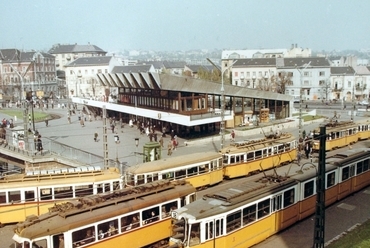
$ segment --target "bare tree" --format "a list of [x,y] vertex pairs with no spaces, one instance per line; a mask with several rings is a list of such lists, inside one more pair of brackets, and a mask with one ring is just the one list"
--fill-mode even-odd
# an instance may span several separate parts
[[319,86],[320,86],[322,90],[321,93],[321,98],[323,98],[323,96],[325,100],[328,100],[329,96],[329,95],[332,91],[331,83],[329,79],[329,78],[325,80],[320,80],[319,82]]

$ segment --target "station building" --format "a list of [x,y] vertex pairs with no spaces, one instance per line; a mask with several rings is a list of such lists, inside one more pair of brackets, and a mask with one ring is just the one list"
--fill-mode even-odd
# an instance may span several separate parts
[[[292,96],[227,84],[224,85],[222,93],[222,84],[194,78],[153,72],[127,72],[115,73],[101,73],[97,74],[98,81],[105,89],[104,95],[99,98],[91,98],[71,97],[74,103],[82,104],[91,112],[100,115],[104,107],[109,117],[115,117],[117,121],[121,118],[124,123],[128,123],[130,119],[153,126],[156,131],[169,133],[173,130],[179,137],[188,138],[204,136],[220,133],[220,123],[223,117],[226,129],[240,127],[247,125],[257,125],[261,123],[291,117],[293,108],[291,104],[293,100]],[[225,96],[225,110],[222,115],[222,96]]]

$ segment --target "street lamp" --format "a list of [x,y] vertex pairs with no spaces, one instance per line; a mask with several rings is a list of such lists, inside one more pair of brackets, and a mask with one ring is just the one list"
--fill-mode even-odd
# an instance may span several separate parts
[[136,153],[136,164],[138,164],[138,158],[137,155],[138,157],[138,152],[139,138],[135,138]]
[[252,77],[253,87],[252,87],[254,90],[255,86],[256,77],[254,74]]
[[299,104],[299,141],[300,143],[302,138],[303,140],[302,133],[302,71],[304,70],[310,65],[311,61],[309,61],[309,63],[304,66],[302,70],[297,67],[298,72],[299,70],[300,76],[300,92],[299,97],[300,95]]
[[352,88],[352,103],[351,118],[352,123],[354,120],[354,112],[356,108],[355,105],[354,97],[355,99],[355,93],[354,89],[355,91],[356,77],[356,72],[354,72],[354,78]]
[[220,128],[221,140],[220,149],[223,149],[225,128],[225,124],[224,120],[225,114],[225,104],[224,85],[224,73],[232,67],[237,61],[238,60],[233,61],[233,63],[221,70],[208,58],[206,59],[216,68],[221,72],[221,117]]

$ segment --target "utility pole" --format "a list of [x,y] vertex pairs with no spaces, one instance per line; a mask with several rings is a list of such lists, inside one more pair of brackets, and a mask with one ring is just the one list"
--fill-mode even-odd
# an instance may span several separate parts
[[299,101],[299,135],[298,137],[299,141],[299,145],[301,145],[301,143],[304,138],[303,136],[302,138],[302,99],[302,80],[303,82],[302,76],[303,70],[304,70],[310,65],[311,61],[309,61],[309,63],[304,66],[302,70],[297,67],[298,72],[299,70],[300,76],[300,85],[299,90],[300,88]]
[[352,103],[351,118],[352,123],[354,120],[354,113],[356,109],[355,100],[354,102],[355,95],[355,91],[354,93],[356,81],[356,72],[354,72],[354,78],[353,82],[354,80],[352,87]]
[[319,159],[317,179],[316,186],[317,184],[317,195],[315,216],[314,233],[314,237],[313,248],[324,248],[325,240],[324,242],[325,226],[325,180],[326,158],[326,125],[322,125],[320,128],[320,138]]
[[102,108],[103,114],[103,144],[104,162],[104,167],[107,168],[108,168],[109,164],[108,151],[107,132],[107,124],[106,111],[106,107],[107,106],[103,105],[103,110]]
[[208,57],[207,59],[215,68],[221,72],[221,113],[220,131],[221,137],[220,146],[220,150],[224,149],[223,148],[224,143],[225,125],[225,120],[224,122],[225,116],[225,103],[224,84],[224,73],[232,67],[237,61],[233,61],[233,63],[222,70],[220,70]]

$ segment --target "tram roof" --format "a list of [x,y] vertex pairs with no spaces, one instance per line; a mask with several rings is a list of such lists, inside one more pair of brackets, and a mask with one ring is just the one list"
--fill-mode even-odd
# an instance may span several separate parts
[[192,164],[200,163],[204,163],[205,160],[210,160],[218,158],[222,158],[220,154],[216,152],[204,152],[202,153],[194,153],[188,154],[181,156],[171,157],[153,161],[137,165],[132,166],[126,169],[126,172],[135,174],[139,174],[151,172],[157,172],[165,170],[172,169]]
[[[221,83],[188,77],[166,74],[162,74],[147,72],[143,72],[133,73],[129,72],[127,73],[103,73],[97,74],[100,82],[105,86],[129,88],[166,90],[180,92],[189,92],[203,94],[214,94],[218,95],[221,94]],[[262,91],[255,89],[251,89],[239,86],[224,84],[224,94],[228,96],[263,99],[286,101],[292,101],[294,96],[267,91]]]

